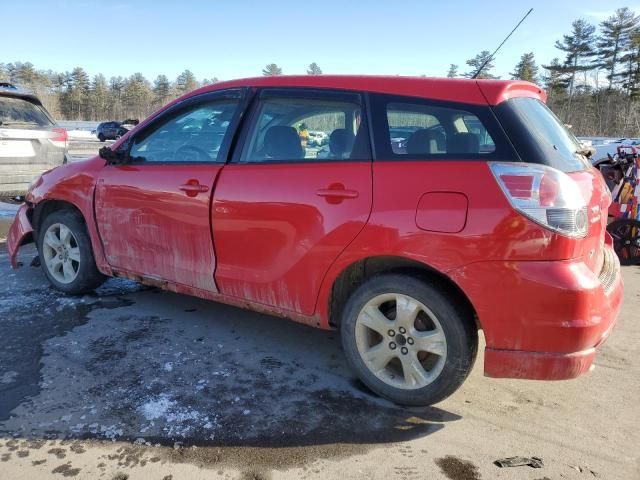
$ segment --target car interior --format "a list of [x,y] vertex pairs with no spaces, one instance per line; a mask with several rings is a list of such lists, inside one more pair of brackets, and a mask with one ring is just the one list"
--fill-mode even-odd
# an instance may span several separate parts
[[[275,99],[264,101],[258,112],[257,119],[251,130],[243,158],[245,162],[287,161],[294,160],[334,160],[370,158],[368,134],[362,124],[360,106],[345,102],[329,102],[321,100]],[[319,145],[315,142],[309,142],[302,130],[304,128],[318,132],[323,132],[328,140],[327,145]]]
[[390,140],[393,153],[397,155],[421,155],[456,154],[468,154],[472,155],[493,152],[495,147],[490,136],[478,118],[468,113],[447,108],[428,107],[423,105],[397,104],[389,104],[387,112]]

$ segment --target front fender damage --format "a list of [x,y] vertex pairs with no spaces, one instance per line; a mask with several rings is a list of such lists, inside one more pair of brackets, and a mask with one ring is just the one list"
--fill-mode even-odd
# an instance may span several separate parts
[[7,246],[11,265],[14,269],[18,268],[17,255],[20,247],[34,241],[33,234],[33,228],[27,214],[29,209],[28,205],[23,204],[18,210],[14,221],[9,231],[7,239]]

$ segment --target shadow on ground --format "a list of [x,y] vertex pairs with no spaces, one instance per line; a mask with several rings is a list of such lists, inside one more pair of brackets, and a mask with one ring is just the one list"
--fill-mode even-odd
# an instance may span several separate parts
[[354,448],[407,440],[432,433],[461,417],[437,408],[400,408],[372,394],[359,384],[346,366],[336,334],[194,298],[146,289],[122,280],[111,280],[93,295],[69,298],[49,288],[39,268],[28,266],[35,251],[27,248],[21,259],[26,267],[14,272],[8,268],[6,249],[0,249],[0,436],[30,441],[49,440],[119,440],[165,446],[178,444],[214,447],[293,447],[326,446],[326,456],[350,451],[337,445],[350,445]]

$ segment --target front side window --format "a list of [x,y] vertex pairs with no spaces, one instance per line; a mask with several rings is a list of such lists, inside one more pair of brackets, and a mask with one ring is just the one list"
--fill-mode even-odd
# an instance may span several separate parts
[[240,100],[235,98],[220,99],[202,102],[172,114],[158,125],[153,127],[149,131],[145,131],[135,137],[129,155],[132,161],[149,163],[170,162],[198,163],[203,162],[224,162],[226,158],[222,158],[219,154],[224,141],[229,132],[229,127],[238,107]]
[[272,92],[263,92],[241,158],[242,162],[294,162],[317,161],[362,160],[370,159],[369,140],[358,95],[352,94],[311,93],[307,95],[298,92],[297,94]]

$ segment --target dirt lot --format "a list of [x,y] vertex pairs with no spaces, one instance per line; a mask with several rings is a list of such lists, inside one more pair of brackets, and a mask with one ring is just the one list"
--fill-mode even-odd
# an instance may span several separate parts
[[[0,479],[70,478],[81,479],[255,479],[371,479],[400,480],[438,479],[461,480],[496,479],[640,479],[640,363],[640,267],[625,268],[626,298],[618,327],[597,358],[595,371],[574,381],[547,383],[488,379],[482,376],[482,357],[462,390],[436,407],[404,409],[377,398],[361,386],[346,367],[336,333],[315,330],[282,320],[188,297],[142,288],[130,282],[111,280],[94,295],[68,298],[50,289],[40,269],[29,265],[36,251],[27,247],[21,256],[24,267],[14,272],[8,266],[5,244],[0,239]],[[544,468],[521,467],[500,469],[492,463],[497,459],[518,455],[542,457]]]

